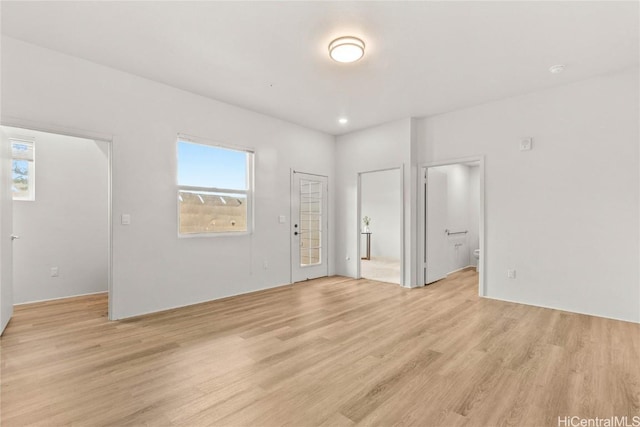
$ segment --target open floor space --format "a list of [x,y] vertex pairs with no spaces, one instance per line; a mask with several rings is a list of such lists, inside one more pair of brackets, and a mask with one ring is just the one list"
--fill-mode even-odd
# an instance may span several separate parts
[[386,257],[371,257],[371,259],[361,259],[361,277],[367,279],[375,280],[381,282],[401,284],[401,275],[400,260]]
[[262,426],[441,425],[445,426],[498,425],[530,426],[557,425],[558,416],[579,416],[583,418],[637,415],[640,409],[640,381],[637,364],[640,359],[640,325],[636,324],[477,297],[477,273],[465,270],[424,288],[404,289],[391,284],[338,277],[325,278],[116,322],[108,322],[106,294],[19,306],[2,339],[2,425],[173,425]]

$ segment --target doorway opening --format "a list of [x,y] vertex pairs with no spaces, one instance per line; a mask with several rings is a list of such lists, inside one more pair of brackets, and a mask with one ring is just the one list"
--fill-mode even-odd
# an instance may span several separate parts
[[358,277],[379,281],[403,285],[403,172],[401,167],[364,172],[358,173],[358,216],[359,220],[358,231]]
[[108,294],[108,317],[112,319],[111,282],[111,140],[65,132],[55,133],[44,129],[13,126],[2,126],[2,131],[12,148],[10,178],[13,197],[3,203],[10,203],[12,214],[12,232],[15,237],[12,247],[12,303],[17,305],[101,293]]
[[419,270],[419,278],[425,286],[445,278],[450,274],[465,270],[470,270],[478,273],[479,295],[484,297],[484,258],[484,163],[483,158],[477,157],[429,164],[421,167],[421,174],[423,181],[419,203],[420,210],[419,223],[421,227],[419,247],[422,253],[418,255],[424,264]]

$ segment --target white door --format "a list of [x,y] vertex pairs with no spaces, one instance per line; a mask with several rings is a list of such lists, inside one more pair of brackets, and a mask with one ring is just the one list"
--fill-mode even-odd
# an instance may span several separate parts
[[12,198],[11,145],[6,134],[0,129],[0,215],[0,335],[3,333],[13,313],[13,286],[12,282],[13,276],[13,258],[12,243],[14,238],[12,235],[13,222],[12,215],[13,208],[12,203]]
[[445,231],[447,227],[447,174],[431,168],[427,168],[426,187],[426,240],[425,263],[426,267],[425,276],[425,285],[441,279],[445,278],[448,272],[447,241],[447,235]]
[[292,227],[291,231],[292,277],[293,282],[328,276],[328,250],[327,239],[328,226],[327,203],[327,177],[301,173],[294,171],[291,199],[291,209]]

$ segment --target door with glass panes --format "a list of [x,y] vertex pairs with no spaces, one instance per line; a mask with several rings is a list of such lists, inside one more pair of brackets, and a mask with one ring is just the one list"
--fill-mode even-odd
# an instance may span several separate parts
[[323,176],[294,172],[291,199],[291,213],[292,281],[296,282],[321,277],[328,276],[328,256],[327,239],[328,226],[327,203],[327,177]]

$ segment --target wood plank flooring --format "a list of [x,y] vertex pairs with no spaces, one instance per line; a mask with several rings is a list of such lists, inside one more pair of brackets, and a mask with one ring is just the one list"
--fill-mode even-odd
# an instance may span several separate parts
[[466,270],[425,288],[405,289],[391,284],[338,277],[325,278],[117,322],[106,321],[107,295],[89,296],[16,307],[15,315],[1,340],[1,419],[3,427],[33,425],[124,426],[141,425],[164,426],[351,426],[355,425],[478,426],[558,426],[558,416],[577,416],[585,418],[640,415],[640,325],[541,308],[477,298],[477,273]]

